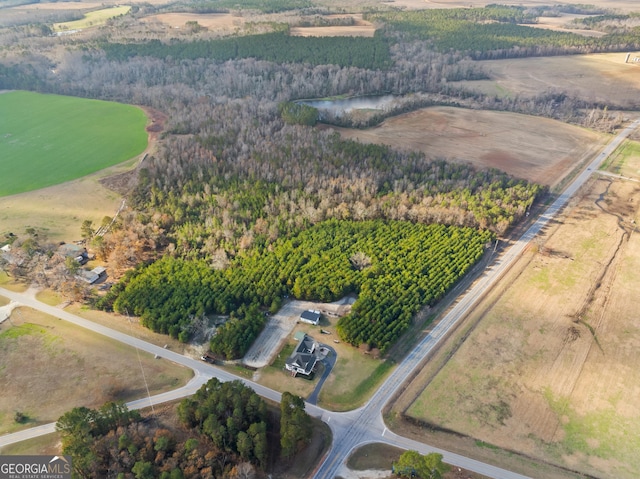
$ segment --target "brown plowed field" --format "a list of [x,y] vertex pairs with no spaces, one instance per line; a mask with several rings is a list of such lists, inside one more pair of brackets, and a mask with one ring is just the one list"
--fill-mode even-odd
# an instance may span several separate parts
[[223,30],[231,31],[244,25],[245,21],[244,17],[235,16],[230,13],[212,14],[177,13],[163,13],[144,17],[141,21],[145,23],[156,21],[167,25],[173,28],[184,28],[186,23],[190,21],[195,21],[201,26],[218,31]]
[[450,359],[435,357],[397,407],[419,421],[470,437],[471,441],[458,440],[456,445],[470,455],[487,454],[480,441],[571,470],[601,478],[634,479],[640,476],[640,401],[640,326],[637,309],[640,274],[640,150],[638,145],[631,153],[619,156],[609,170],[615,172],[622,167],[631,180],[597,174],[554,226],[550,227],[539,241],[527,251],[498,288],[459,331],[467,339],[453,338],[441,349]]
[[484,111],[445,107],[431,107],[387,119],[379,126],[365,130],[335,128],[344,137],[368,143],[379,143],[398,148],[421,151],[428,157],[470,162],[478,167],[490,167],[499,169],[515,176],[546,185],[554,185],[602,144],[603,136],[594,132],[553,120],[506,112]]
[[[481,61],[475,63],[490,76],[491,80],[465,81],[454,83],[465,88],[503,97],[511,97],[521,94],[529,96],[551,92],[562,92],[568,95],[590,101],[597,101],[612,108],[617,105],[627,109],[640,108],[640,63],[625,63],[627,53],[614,53],[531,58]],[[632,57],[640,56],[640,52],[630,52]]]

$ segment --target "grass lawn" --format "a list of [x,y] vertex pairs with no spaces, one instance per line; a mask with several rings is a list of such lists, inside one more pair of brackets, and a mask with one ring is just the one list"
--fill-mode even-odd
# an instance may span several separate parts
[[16,292],[25,292],[28,288],[27,284],[17,282],[4,271],[0,271],[0,286],[8,290]]
[[640,178],[640,142],[636,141],[626,140],[611,157],[600,169],[616,174],[619,174],[623,176],[634,178]]
[[61,453],[60,442],[60,436],[57,432],[50,434],[23,441],[0,448],[0,452],[4,455],[55,455]]
[[[143,352],[137,353],[135,349],[118,342],[28,308],[21,307],[14,311],[11,323],[5,322],[0,327],[0,356],[2,360],[0,367],[0,434],[55,421],[62,414],[75,406],[98,407],[107,401],[116,400],[130,401],[146,396],[145,378],[151,395],[181,387],[192,377],[192,371],[165,360],[154,359],[153,355]],[[14,422],[14,415],[17,410],[27,415],[27,421],[21,424]]]
[[64,302],[64,298],[57,293],[51,290],[44,290],[37,293],[36,296],[37,299],[51,306],[56,306]]
[[0,197],[38,189],[72,180],[125,161],[143,152],[147,145],[147,134],[145,130],[147,118],[143,111],[131,105],[53,95],[45,95],[29,92],[15,91],[0,95],[0,169],[6,173],[0,175]]
[[118,6],[98,10],[86,13],[83,19],[73,21],[53,24],[53,31],[79,30],[104,24],[109,19],[127,14],[130,10],[132,6]]

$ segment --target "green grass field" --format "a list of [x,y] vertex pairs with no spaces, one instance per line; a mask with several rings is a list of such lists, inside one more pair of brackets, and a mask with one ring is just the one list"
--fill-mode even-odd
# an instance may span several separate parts
[[105,24],[108,19],[114,18],[126,14],[131,10],[131,6],[119,6],[115,7],[111,7],[86,13],[83,19],[73,21],[53,24],[54,31],[79,30],[95,26],[99,26]]
[[116,103],[19,91],[0,94],[0,193],[0,197],[38,189],[72,180],[125,161],[143,152],[147,145],[147,134],[145,130],[147,119],[143,111],[133,106]]

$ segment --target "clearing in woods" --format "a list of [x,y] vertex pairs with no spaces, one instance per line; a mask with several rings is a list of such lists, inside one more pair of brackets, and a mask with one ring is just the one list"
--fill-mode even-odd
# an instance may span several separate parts
[[322,37],[345,36],[373,37],[376,30],[374,25],[367,21],[363,20],[362,14],[356,14],[352,15],[328,15],[322,18],[330,19],[352,18],[353,25],[335,26],[297,27],[290,28],[290,35],[295,36],[313,36]]
[[454,161],[467,161],[479,168],[490,167],[499,169],[519,178],[526,179],[540,184],[552,186],[559,182],[566,174],[595,152],[602,144],[604,135],[554,120],[506,112],[484,111],[447,107],[431,107],[389,118],[380,125],[366,130],[335,128],[344,138],[355,139],[367,143],[382,143],[398,149],[404,148],[424,152],[428,158],[443,158]]
[[[108,401],[122,400],[126,401],[146,397],[145,378],[151,395],[183,386],[193,376],[191,371],[164,359],[157,359],[145,352],[139,352],[140,363],[135,349],[87,330],[28,308],[21,307],[14,310],[10,318],[0,326],[0,354],[2,361],[0,372],[0,434],[55,421],[63,413],[75,406],[98,407]],[[18,410],[28,416],[24,425],[14,422],[14,415]]]
[[585,474],[608,479],[636,479],[640,470],[640,432],[637,427],[640,417],[640,355],[640,326],[637,320],[637,292],[640,288],[640,170],[640,143],[627,142],[607,166],[608,173],[622,172],[632,179],[623,179],[598,172],[564,214],[523,256],[499,287],[461,328],[460,335],[467,339],[452,338],[415,381],[397,406],[399,411],[421,422],[471,437],[476,443],[467,443],[465,452],[473,456],[493,445]]
[[200,26],[220,32],[227,31],[231,33],[245,24],[245,18],[240,16],[229,13],[209,14],[202,14],[176,12],[172,13],[164,13],[152,15],[143,18],[139,21],[146,23],[159,22],[169,26],[175,29],[185,28],[186,22],[197,22]]

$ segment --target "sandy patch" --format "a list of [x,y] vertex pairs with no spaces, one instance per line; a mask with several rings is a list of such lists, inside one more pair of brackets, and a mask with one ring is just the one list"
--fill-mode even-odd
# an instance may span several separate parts
[[435,107],[420,110],[388,119],[377,127],[365,130],[336,128],[344,138],[356,139],[366,143],[382,143],[393,147],[422,151],[430,158],[442,158],[469,162],[480,168],[489,167],[499,169],[520,178],[551,186],[557,183],[573,168],[589,155],[593,154],[603,137],[596,133],[553,120],[512,113],[473,110],[445,107]]

